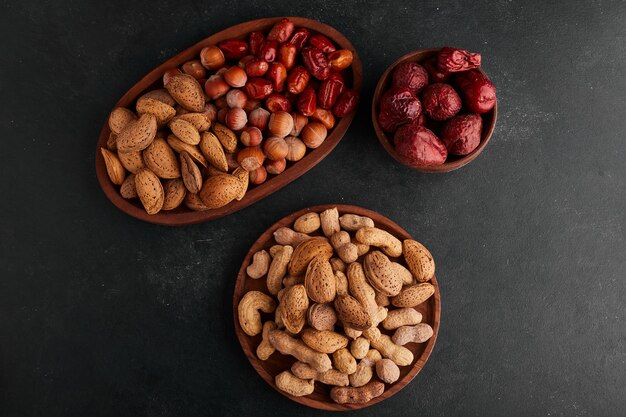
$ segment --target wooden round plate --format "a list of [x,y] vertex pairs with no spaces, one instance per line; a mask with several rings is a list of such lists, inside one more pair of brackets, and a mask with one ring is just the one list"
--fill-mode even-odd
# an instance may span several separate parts
[[[116,185],[112,184],[108,176],[100,148],[105,147],[110,133],[108,122],[104,123],[96,148],[96,173],[102,189],[111,202],[122,211],[138,219],[162,225],[182,225],[198,223],[222,217],[242,209],[282,188],[311,169],[333,150],[345,134],[355,115],[354,113],[340,119],[321,146],[308,152],[304,158],[292,164],[282,174],[273,176],[261,185],[250,187],[242,200],[234,201],[223,207],[204,211],[192,211],[183,206],[171,211],[162,211],[154,215],[147,214],[137,199],[129,200],[122,198]],[[210,36],[173,57],[149,73],[122,96],[115,106],[129,107],[143,93],[156,88],[162,88],[161,80],[165,71],[179,66],[185,62],[197,58],[202,48],[229,39],[244,39],[251,31],[267,31],[283,17],[275,17],[255,20],[236,25]],[[318,21],[299,17],[289,17],[297,27],[304,27],[323,34],[332,40],[340,49],[347,49],[353,52],[352,71],[345,70],[343,74],[347,84],[357,91],[361,90],[363,74],[362,63],[352,44],[345,36],[335,29]]]
[[[468,155],[461,156],[449,155],[447,159],[442,165],[425,167],[419,167],[412,165],[405,160],[397,153],[393,144],[393,138],[388,136],[382,129],[378,121],[379,106],[380,98],[390,87],[393,70],[400,64],[406,62],[414,62],[421,63],[430,58],[437,55],[441,48],[432,48],[428,49],[420,49],[409,53],[403,56],[390,65],[381,76],[375,90],[372,102],[371,116],[375,131],[378,139],[384,148],[395,160],[404,165],[417,171],[429,173],[440,173],[453,171],[464,166],[473,160],[484,150],[491,138],[495,127],[497,116],[497,100],[493,110],[481,115],[483,120],[483,128],[481,134],[481,141],[478,147]],[[479,67],[479,71],[486,75],[486,73]]]
[[[401,240],[412,238],[407,232],[391,220],[373,211],[356,206],[346,205],[321,205],[304,209],[291,214],[277,222],[264,232],[251,247],[244,260],[237,276],[233,299],[233,311],[235,331],[245,354],[252,365],[262,378],[276,390],[292,400],[304,405],[318,409],[340,411],[359,409],[375,404],[394,395],[409,383],[421,370],[432,352],[439,331],[441,309],[439,288],[435,276],[431,282],[435,287],[435,294],[425,302],[415,307],[423,316],[422,322],[430,324],[434,332],[433,336],[425,343],[420,344],[410,343],[404,346],[414,353],[415,360],[411,366],[400,367],[400,379],[393,384],[385,384],[385,390],[382,395],[365,404],[336,404],[330,397],[330,387],[319,383],[315,383],[315,391],[310,395],[302,397],[294,397],[278,389],[275,384],[274,377],[281,372],[290,368],[295,358],[275,352],[265,361],[259,360],[256,355],[256,350],[261,340],[261,335],[252,337],[243,332],[238,320],[238,305],[241,299],[248,291],[255,290],[269,294],[265,285],[266,279],[252,279],[246,276],[246,268],[251,263],[253,254],[262,249],[268,249],[276,243],[273,237],[274,231],[283,226],[291,227],[296,219],[307,212],[319,212],[336,206],[340,214],[351,213],[369,217],[374,220],[376,227],[386,230]],[[262,320],[273,319],[273,315],[264,314]]]

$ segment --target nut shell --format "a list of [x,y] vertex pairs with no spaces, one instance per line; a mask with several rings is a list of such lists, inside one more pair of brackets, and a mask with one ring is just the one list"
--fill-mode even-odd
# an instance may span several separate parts
[[221,175],[210,176],[204,183],[199,193],[199,196],[203,204],[208,208],[217,208],[225,206],[237,197],[240,191],[241,183],[238,178],[227,174],[219,174]]

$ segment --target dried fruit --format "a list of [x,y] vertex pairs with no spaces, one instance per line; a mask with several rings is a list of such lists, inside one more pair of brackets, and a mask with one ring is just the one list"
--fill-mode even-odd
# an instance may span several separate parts
[[471,70],[457,75],[455,82],[459,88],[463,96],[465,105],[470,111],[481,114],[490,111],[494,106],[496,102],[496,91],[494,86],[487,76],[477,70]]
[[440,165],[444,163],[447,157],[447,150],[444,144],[438,139],[434,133],[425,127],[414,124],[409,124],[399,127],[394,136],[394,141],[396,152],[408,163],[415,166],[429,166]]
[[274,41],[266,40],[262,45],[257,56],[259,58],[264,60],[269,63],[270,63],[276,60],[278,43]]
[[473,53],[466,50],[448,47],[444,47],[439,51],[437,59],[438,69],[443,72],[456,72],[465,71],[480,67],[481,61],[481,55],[477,53]]
[[419,100],[409,88],[393,87],[384,94],[380,101],[380,111],[378,117],[379,122],[384,131],[393,132],[400,126],[415,120],[419,117],[422,107]]
[[338,117],[344,117],[356,111],[359,99],[359,94],[354,90],[348,90],[339,96],[337,101],[332,110],[333,114]]
[[393,76],[393,86],[398,87],[402,87],[410,89],[415,94],[422,90],[428,83],[428,73],[424,67],[414,62],[405,62],[400,64],[394,69]]
[[297,28],[288,42],[296,46],[297,50],[301,50],[304,46],[308,40],[310,36],[310,31],[305,28]]
[[272,112],[290,112],[292,109],[292,105],[290,101],[283,95],[278,93],[272,93],[266,98],[265,105],[268,110]]
[[256,56],[259,52],[261,47],[265,40],[265,37],[263,33],[258,31],[255,31],[250,33],[249,40],[249,52],[251,55]]
[[284,43],[279,46],[278,53],[278,61],[284,65],[287,70],[290,70],[294,66],[296,58],[297,52],[297,48],[294,44]]
[[330,67],[327,59],[323,51],[317,48],[306,47],[302,51],[302,56],[304,64],[309,73],[319,80],[323,80],[329,77],[330,71]]
[[256,58],[246,63],[245,70],[246,74],[250,77],[263,77],[269,69],[269,64],[264,60]]
[[422,102],[425,113],[432,119],[438,121],[446,120],[454,116],[460,111],[462,104],[460,97],[451,85],[443,83],[436,83],[428,86],[422,93]]
[[278,22],[274,25],[267,36],[267,40],[274,41],[281,43],[288,41],[291,36],[295,28],[293,22],[287,18],[283,18]]
[[317,98],[318,98],[317,103],[321,108],[328,109],[332,108],[338,98],[340,93],[343,88],[343,82],[335,78],[329,77],[320,84],[318,91]]
[[242,58],[248,54],[248,45],[245,41],[232,39],[223,41],[218,44],[219,49],[223,52],[224,57],[227,59],[232,59],[237,60]]
[[450,76],[450,73],[446,71],[439,71],[437,63],[437,57],[432,57],[434,58],[429,59],[424,62],[424,67],[428,73],[429,77],[431,83],[441,83],[447,81]]
[[273,91],[273,87],[272,83],[268,80],[261,78],[253,78],[249,79],[245,86],[246,93],[249,98],[256,99],[264,99],[270,95]]
[[287,78],[287,90],[291,93],[296,95],[302,93],[307,86],[310,79],[310,75],[306,69],[301,66],[297,66],[290,72]]
[[331,53],[328,56],[329,65],[333,71],[340,71],[347,68],[352,64],[353,60],[353,55],[351,51],[343,49],[345,50],[338,50]]
[[332,41],[322,34],[316,33],[310,37],[308,41],[309,45],[320,50],[325,53],[331,53],[337,50]]
[[282,63],[278,62],[274,62],[270,64],[268,74],[267,72],[266,76],[272,83],[274,91],[279,92],[283,91],[285,82],[287,78],[287,68]]
[[469,114],[467,115],[458,115],[447,121],[441,131],[441,139],[450,154],[459,155],[467,155],[477,148],[480,143],[481,138],[482,118],[477,114]]

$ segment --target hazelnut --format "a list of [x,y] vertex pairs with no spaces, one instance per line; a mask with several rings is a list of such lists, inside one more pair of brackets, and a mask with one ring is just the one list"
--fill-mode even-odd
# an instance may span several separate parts
[[228,111],[228,109],[226,108],[222,108],[221,110],[220,108],[217,114],[217,121],[220,123],[225,124],[225,120],[226,114]]
[[212,103],[206,103],[204,113],[208,120],[212,123],[216,120],[217,116],[217,107]]
[[289,161],[298,161],[303,158],[306,152],[306,146],[302,140],[294,136],[288,136],[285,140],[288,146],[288,152],[285,158]]
[[226,94],[230,88],[228,84],[224,81],[222,77],[218,75],[213,75],[205,82],[204,89],[206,94],[210,99],[214,100]]
[[262,130],[266,130],[270,116],[270,112],[263,108],[258,108],[250,112],[249,119],[249,124]]
[[250,172],[255,170],[262,166],[265,159],[265,156],[262,150],[257,146],[255,147],[248,147],[241,150],[237,155],[236,161],[247,171]]
[[302,130],[307,123],[308,125],[308,118],[305,116],[297,112],[292,112],[291,115],[293,119],[294,123],[294,127],[290,133],[291,136],[299,136]]
[[290,134],[293,128],[294,123],[293,119],[289,113],[282,111],[271,114],[269,121],[268,127],[270,131],[273,135],[278,136],[283,138]]
[[239,88],[244,87],[247,81],[247,76],[245,72],[241,67],[237,66],[233,66],[226,71],[223,75],[224,81],[229,85],[233,87]]
[[192,61],[185,62],[182,66],[182,71],[187,74],[188,74],[197,79],[205,78],[206,74],[206,70],[201,64],[200,60],[190,60]]
[[249,172],[249,179],[250,183],[257,185],[261,184],[266,181],[267,177],[267,172],[265,168],[266,167],[261,166],[255,170]]
[[200,59],[201,63],[206,69],[213,70],[220,68],[225,64],[225,58],[222,52],[218,47],[214,46],[209,46],[202,49],[200,53]]
[[259,145],[262,141],[263,137],[262,133],[260,129],[256,127],[247,127],[241,132],[240,139],[241,143],[245,146],[255,146]]
[[249,113],[258,108],[262,105],[261,104],[260,100],[252,99],[247,99],[245,104],[243,108],[247,113]]
[[274,136],[276,137],[271,137],[264,142],[263,149],[267,158],[274,161],[278,160],[283,159],[287,156],[289,148],[287,144],[283,138]]
[[283,159],[274,160],[270,161],[266,161],[266,165],[265,166],[267,173],[272,174],[279,174],[283,172],[286,168],[286,161],[283,157]]
[[247,121],[247,115],[243,109],[239,108],[232,108],[228,110],[225,116],[225,122],[228,127],[234,131],[238,131],[243,129],[246,125]]
[[177,68],[173,68],[164,72],[163,77],[163,85],[166,86],[171,78],[175,75],[183,74],[181,70]]
[[308,124],[303,128],[302,133],[302,139],[306,146],[313,149],[319,147],[323,143],[326,138],[327,134],[327,129],[322,123],[318,122],[313,122]]
[[229,108],[225,95],[214,100],[214,103],[218,109],[220,109]]
[[226,95],[226,102],[229,108],[244,108],[247,101],[247,97],[245,93],[241,90],[237,89],[231,89]]

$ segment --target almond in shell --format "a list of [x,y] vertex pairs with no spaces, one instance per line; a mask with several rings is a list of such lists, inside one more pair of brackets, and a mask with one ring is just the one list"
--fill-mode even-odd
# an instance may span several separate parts
[[232,153],[236,151],[237,145],[237,138],[235,134],[232,130],[225,126],[219,123],[215,123],[212,128],[213,131],[224,148],[228,153]]
[[340,321],[342,322],[344,327],[346,326],[355,330],[366,330],[372,326],[372,321],[370,316],[360,302],[351,296],[349,295],[340,295],[335,298],[334,303],[336,312]]
[[118,134],[122,131],[129,122],[136,120],[136,116],[131,110],[121,107],[114,108],[109,117],[108,123],[109,127],[113,133]]
[[191,193],[198,193],[202,186],[202,177],[201,172],[188,153],[183,151],[180,155],[180,166],[182,178],[185,186]]
[[116,134],[112,131],[111,131],[107,140],[107,142],[106,146],[108,150],[115,152],[117,151],[117,134]]
[[429,283],[418,283],[404,288],[400,293],[391,299],[391,302],[394,306],[403,308],[406,307],[414,307],[422,303],[432,296],[435,291],[435,287]]
[[302,332],[302,339],[305,344],[317,351],[323,353],[331,354],[338,350],[347,346],[349,341],[347,337],[334,331],[324,330],[321,331],[308,328]]
[[188,113],[177,116],[176,115],[176,119],[181,119],[186,121],[190,123],[200,132],[205,132],[210,128],[211,124],[210,120],[207,118],[206,114],[202,113]]
[[142,97],[138,99],[136,106],[136,110],[138,114],[153,114],[157,119],[157,124],[162,125],[166,123],[172,119],[176,115],[176,110],[171,106],[156,99],[147,97]]
[[208,164],[206,160],[200,151],[197,146],[187,144],[174,135],[169,135],[167,139],[167,143],[178,153],[185,151],[197,162],[206,168]]
[[163,138],[156,138],[148,148],[143,151],[143,159],[147,167],[159,177],[166,179],[177,178],[181,176],[180,166],[177,158],[173,150]]
[[369,283],[377,290],[388,296],[395,296],[401,291],[403,283],[402,277],[398,275],[397,270],[393,267],[392,263],[386,255],[379,251],[372,251],[365,256],[364,261],[364,271]]
[[333,248],[325,237],[314,237],[299,244],[295,249],[289,265],[289,275],[296,276],[303,274],[306,270],[310,261],[316,256],[320,256],[328,261],[333,256]]
[[224,149],[216,136],[210,132],[203,132],[200,141],[199,146],[202,153],[210,164],[221,171],[226,172],[228,171],[228,165]]
[[199,144],[200,140],[200,135],[197,129],[189,122],[179,118],[175,118],[177,119],[172,120],[168,125],[174,135],[184,142],[191,145],[195,145]]
[[164,201],[163,205],[162,210],[171,210],[176,208],[181,205],[187,193],[187,191],[181,178],[176,178],[174,179],[168,179],[163,182],[164,194]]
[[309,298],[318,303],[329,303],[333,301],[336,295],[336,280],[330,263],[325,256],[315,256],[309,263],[306,271],[305,280],[305,287]]
[[125,153],[123,152],[118,152],[118,157],[125,169],[132,173],[136,173],[139,169],[145,168],[145,166],[141,151],[133,151]]
[[294,285],[286,290],[280,301],[282,305],[281,313],[283,323],[287,330],[295,334],[301,331],[306,321],[306,315],[309,304],[309,300],[304,285]]
[[120,193],[123,198],[128,199],[136,198],[137,194],[135,186],[135,178],[134,174],[130,174],[132,175],[127,176],[120,188]]
[[195,78],[186,74],[177,74],[170,78],[169,82],[167,83],[166,88],[172,98],[184,108],[192,112],[203,112],[205,105],[205,98],[203,89]]
[[431,280],[434,276],[435,272],[435,265],[434,260],[430,252],[421,244],[414,240],[408,239],[403,241],[403,252],[405,260],[409,269],[418,281],[423,282]]
[[241,185],[239,193],[235,198],[238,202],[244,197],[249,185],[249,172],[242,168],[243,167],[238,167],[233,171],[232,175],[239,179]]
[[[184,198],[184,202],[185,206],[191,210],[196,211],[204,211],[209,209],[201,200],[198,194],[195,194],[187,192]],[[183,186],[184,189],[184,183]]]
[[176,106],[176,102],[169,93],[166,89],[156,89],[158,90],[153,90],[146,93],[141,96],[141,98],[149,98],[157,100],[172,107]]
[[135,185],[138,196],[147,213],[150,214],[157,214],[161,209],[164,202],[164,191],[161,183],[157,175],[148,169],[142,169],[135,174]]
[[200,191],[199,196],[205,206],[209,208],[217,208],[225,206],[236,198],[240,192],[241,183],[239,179],[229,174],[222,174],[208,177]]
[[126,172],[123,166],[117,156],[112,152],[105,148],[101,148],[101,153],[103,157],[108,175],[110,179],[113,184],[120,185],[123,183],[126,176]]
[[157,130],[157,121],[156,116],[149,114],[142,114],[137,120],[129,122],[117,136],[117,148],[119,152],[125,152],[140,151],[147,148],[155,138]]

